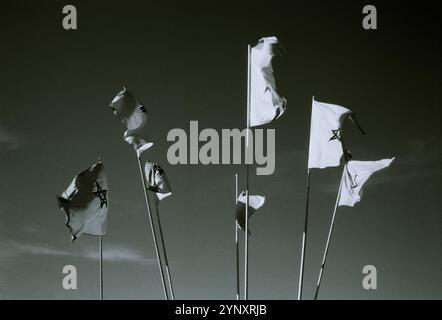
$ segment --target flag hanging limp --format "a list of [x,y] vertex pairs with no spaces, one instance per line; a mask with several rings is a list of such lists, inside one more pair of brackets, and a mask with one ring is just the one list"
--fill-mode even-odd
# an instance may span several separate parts
[[276,54],[278,50],[278,39],[275,37],[267,37],[259,40],[258,44],[251,49],[251,74],[250,113],[250,126],[254,127],[268,123],[280,117],[286,109],[287,100],[278,94],[276,88],[275,78],[273,72],[272,59]]
[[340,197],[339,200],[339,206],[350,206],[352,207],[361,200],[363,193],[363,187],[365,183],[370,177],[374,173],[389,166],[395,158],[385,159],[375,161],[357,161],[351,160],[345,165],[343,174]]
[[[318,102],[313,99],[312,102],[311,125],[309,148],[308,168],[318,168],[335,167],[340,165],[340,161],[343,154],[343,124],[345,119],[350,116],[354,123],[355,122],[359,129],[363,132],[359,125],[357,123],[351,110],[341,106],[333,104]],[[349,150],[345,150],[346,154]]]
[[156,194],[158,200],[161,200],[171,195],[172,193],[171,188],[165,173],[163,169],[157,164],[153,162],[146,161],[145,166],[145,173],[148,186],[148,189]]
[[[237,200],[236,213],[236,219],[238,223],[241,230],[245,231],[245,210],[247,201],[246,192],[242,191]],[[249,219],[255,212],[257,210],[263,206],[265,202],[265,197],[257,195],[249,195],[249,206],[248,213]],[[249,233],[250,235],[250,228],[248,228]]]
[[108,196],[108,188],[106,175],[104,171],[103,165],[100,161],[77,175],[68,187],[61,195],[57,196],[60,209],[66,214],[66,225],[70,230],[73,242],[82,234],[100,236],[106,234],[107,217],[109,201]]
[[124,87],[112,101],[110,107],[114,113],[126,127],[128,129],[124,134],[124,140],[133,146],[140,158],[141,153],[151,147],[154,144],[151,142],[147,142],[143,136],[143,130],[147,122],[147,111],[143,104],[136,99],[135,96]]

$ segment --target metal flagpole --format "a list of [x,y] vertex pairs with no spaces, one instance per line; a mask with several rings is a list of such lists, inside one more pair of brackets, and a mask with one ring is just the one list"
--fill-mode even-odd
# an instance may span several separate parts
[[302,242],[301,261],[300,266],[300,270],[298,288],[298,300],[301,300],[302,298],[303,281],[304,277],[305,255],[307,238],[308,220],[309,201],[310,183],[310,171],[311,170],[307,169],[307,177],[306,198],[305,215],[304,228]]
[[341,179],[339,187],[335,205],[333,214],[329,230],[328,236],[324,253],[320,271],[319,274],[317,284],[314,300],[317,300],[318,295],[322,278],[322,277],[324,270],[327,256],[331,238],[333,230],[335,218],[341,193],[341,189],[345,170],[348,166],[344,165],[344,170]]
[[[308,221],[309,204],[310,182],[310,170],[311,169],[307,168],[307,175],[306,198],[305,213],[304,224],[304,228],[302,242],[301,261],[300,266],[300,270],[298,286],[298,300],[302,300],[302,293],[304,276],[305,256],[307,239]],[[312,106],[313,108],[314,95],[312,98]],[[309,155],[309,144],[308,146],[308,157]],[[308,163],[307,166],[308,168]]]
[[100,260],[99,266],[100,270],[100,300],[103,300],[103,248],[102,241],[102,237],[100,234],[99,238],[99,242]]
[[156,203],[156,211],[159,229],[159,232],[163,250],[163,256],[164,256],[166,272],[168,280],[170,291],[171,299],[175,301],[174,295],[174,291],[173,287],[170,273],[168,260],[165,245],[162,229],[160,218],[160,214],[158,209],[158,205]]
[[[249,165],[246,160],[246,197],[245,220],[245,259],[244,263],[245,267],[244,278],[245,276],[244,282],[245,280],[244,287],[244,299],[248,301],[248,221],[249,215],[248,217],[249,201]],[[250,104],[251,70],[251,48],[248,44],[248,62],[247,85],[247,121],[246,144],[246,148],[245,159],[248,159],[249,147],[249,142],[250,120]]]
[[[240,300],[240,278],[239,271],[240,273],[239,267],[240,269],[239,260],[239,227],[237,219],[235,217],[235,233],[236,253],[236,300]],[[235,203],[237,206],[238,200],[238,174],[235,174]]]
[[166,284],[163,272],[162,264],[159,251],[156,234],[153,221],[150,207],[149,198],[147,192],[147,184],[144,173],[143,172],[140,158],[137,156],[138,163],[142,181],[146,204],[148,216],[151,228],[156,254],[162,282],[164,294],[166,300],[169,300],[168,293],[167,294]]

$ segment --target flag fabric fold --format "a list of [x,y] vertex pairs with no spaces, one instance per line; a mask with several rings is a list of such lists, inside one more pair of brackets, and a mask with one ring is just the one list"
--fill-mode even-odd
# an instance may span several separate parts
[[127,129],[125,132],[123,137],[125,141],[133,146],[140,158],[141,153],[149,148],[154,144],[151,142],[147,142],[143,136],[143,131],[147,123],[147,111],[143,104],[137,100],[135,96],[124,87],[123,90],[118,93],[109,105],[113,112],[121,122],[125,125]]
[[344,107],[337,105],[315,101],[313,98],[312,103],[311,123],[309,149],[308,168],[323,168],[339,166],[343,153],[343,125],[344,121],[348,116],[352,115],[352,111]]
[[82,234],[100,236],[106,234],[107,218],[109,200],[108,199],[108,192],[107,179],[103,165],[100,161],[89,168],[78,174],[76,176],[66,190],[62,194],[57,196],[60,209],[66,214],[66,225],[70,230],[73,242]]
[[279,41],[276,37],[267,37],[259,40],[258,44],[251,48],[251,75],[250,112],[250,126],[254,127],[268,123],[278,118],[285,112],[287,102],[285,98],[279,95],[276,89],[276,85],[275,78],[273,73],[272,60],[279,49],[278,45]]
[[[242,191],[237,200],[236,211],[236,219],[238,223],[241,230],[245,231],[245,210],[247,201],[246,192]],[[249,218],[260,208],[264,205],[265,201],[265,197],[257,195],[249,195],[249,207],[248,212]],[[250,236],[250,227],[248,231]]]
[[363,187],[366,182],[374,173],[387,167],[392,163],[395,158],[385,159],[375,161],[357,161],[351,160],[345,165],[343,173],[341,189],[338,206],[350,206],[352,207],[361,200],[363,193]]
[[173,194],[166,175],[163,169],[159,165],[155,163],[150,161],[146,161],[145,166],[145,174],[148,186],[148,189],[156,194],[158,200],[161,200]]

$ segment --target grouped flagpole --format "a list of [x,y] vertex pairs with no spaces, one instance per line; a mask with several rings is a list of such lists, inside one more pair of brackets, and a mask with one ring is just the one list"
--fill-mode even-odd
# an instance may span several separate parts
[[173,300],[175,300],[174,291],[172,283],[172,281],[169,266],[166,250],[165,243],[163,235],[161,222],[160,219],[160,215],[158,209],[158,205],[156,205],[156,211],[158,223],[160,238],[162,244],[164,260],[165,263],[166,273],[168,280],[171,298]]
[[[236,300],[240,300],[240,278],[239,271],[240,273],[239,267],[240,269],[239,258],[239,226],[238,221],[239,220],[235,219],[235,234],[236,254]],[[238,174],[235,174],[235,205],[237,205],[238,201]]]
[[334,228],[334,224],[340,197],[344,174],[347,167],[345,163],[344,167],[343,172],[339,186],[338,192],[332,217],[329,229],[329,231],[325,248],[324,252],[321,266],[319,274],[315,293],[314,300],[317,300],[321,283],[322,277],[324,270],[327,257],[330,243],[332,234]]
[[100,288],[100,300],[103,300],[103,248],[102,237],[104,237],[100,235],[99,238],[99,252],[100,256],[99,261],[99,270],[100,282],[99,280]]
[[[302,242],[300,269],[298,287],[298,300],[302,300],[302,295],[304,275],[305,258],[307,238],[308,223],[309,205],[310,182],[310,169],[307,163],[307,175],[306,192],[305,213],[304,222],[304,226]],[[309,157],[309,143],[308,146],[308,151],[307,153]],[[314,99],[314,95],[312,98],[312,106]]]
[[137,159],[143,187],[148,216],[151,228],[152,236],[153,236],[154,244],[155,249],[157,258],[158,266],[160,270],[161,279],[163,287],[164,295],[166,300],[169,300],[168,293],[166,288],[166,284],[160,255],[156,233],[154,226],[149,200],[149,198],[147,192],[147,184],[145,176],[143,172],[141,161],[141,160],[137,153]]
[[246,196],[245,219],[245,248],[244,253],[245,257],[244,264],[244,299],[248,301],[248,246],[249,248],[248,239],[248,224],[249,214],[248,216],[249,208],[249,165],[247,161],[249,154],[249,142],[250,120],[250,104],[251,82],[251,47],[252,46],[248,45],[248,56],[247,89],[247,119],[246,142],[246,151],[245,155],[246,169]]

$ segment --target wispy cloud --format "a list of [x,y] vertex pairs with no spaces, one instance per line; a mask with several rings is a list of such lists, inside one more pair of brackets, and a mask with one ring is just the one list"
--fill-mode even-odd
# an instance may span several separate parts
[[[98,260],[98,255],[97,248],[87,247],[78,247],[78,250],[70,251],[43,244],[32,244],[11,240],[0,242],[0,259],[7,259],[25,255],[68,256],[75,256],[93,260]],[[140,252],[134,249],[123,246],[117,246],[107,245],[103,251],[103,257],[104,261],[117,262],[135,263],[143,265],[152,265],[156,263],[156,259],[147,258]]]
[[0,127],[0,149],[17,149],[19,146],[19,138],[14,135],[1,126]]

